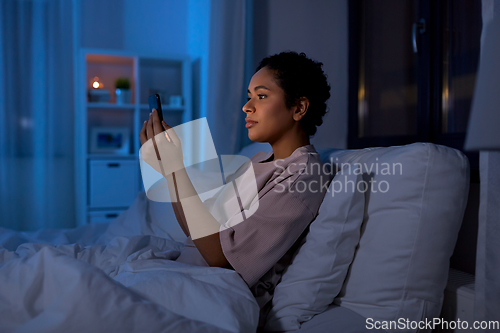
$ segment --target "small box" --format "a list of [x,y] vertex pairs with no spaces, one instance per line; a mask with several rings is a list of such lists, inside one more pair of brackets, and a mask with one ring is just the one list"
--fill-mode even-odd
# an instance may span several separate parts
[[88,96],[89,102],[109,102],[110,100],[110,94],[109,90],[105,89],[89,89],[88,92]]
[[182,100],[183,102],[182,96],[175,95],[171,95],[169,99],[169,106],[172,107],[181,107],[182,105]]

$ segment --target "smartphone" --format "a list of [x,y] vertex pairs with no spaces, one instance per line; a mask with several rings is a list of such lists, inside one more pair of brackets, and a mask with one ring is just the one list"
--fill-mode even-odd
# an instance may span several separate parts
[[163,120],[163,116],[162,112],[160,96],[158,94],[154,94],[154,95],[149,96],[148,100],[150,112],[153,108],[157,110],[158,116],[161,123]]

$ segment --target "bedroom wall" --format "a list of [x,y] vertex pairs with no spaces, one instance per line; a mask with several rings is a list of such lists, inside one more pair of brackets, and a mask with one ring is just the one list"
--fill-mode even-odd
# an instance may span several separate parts
[[188,1],[158,0],[139,1],[133,0],[124,0],[124,13],[125,21],[123,33],[124,33],[124,49],[139,52],[182,54],[186,54],[188,51],[187,19],[188,15]]
[[331,88],[331,97],[328,104],[329,112],[324,118],[324,122],[312,140],[316,148],[347,148],[347,112],[348,64],[347,58],[348,48],[348,15],[347,0],[333,0],[329,1],[319,0],[254,0],[254,53],[255,67],[264,56],[288,50],[304,52],[310,57],[323,63]]
[[109,0],[107,1],[93,0],[78,1],[80,8],[77,12],[81,13],[80,20],[80,46],[86,48],[98,48],[123,49],[124,45],[124,36],[123,32],[124,18],[124,4],[122,0]]
[[[86,0],[80,2],[81,10],[81,47],[88,48],[97,48],[118,49],[137,52],[147,52],[181,54],[186,54],[188,50],[187,22],[188,14],[188,1],[160,0],[137,1],[133,0]],[[176,33],[164,33],[167,31]]]

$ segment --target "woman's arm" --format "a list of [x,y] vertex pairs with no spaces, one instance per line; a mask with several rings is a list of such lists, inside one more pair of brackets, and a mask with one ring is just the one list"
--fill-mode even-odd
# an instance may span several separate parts
[[[204,206],[195,189],[185,169],[176,167],[174,172],[170,173],[166,171],[164,176],[167,180],[173,208],[179,224],[186,235],[191,237],[198,250],[205,260],[210,266],[225,267],[230,266],[224,255],[220,242],[219,232],[220,224]],[[164,121],[160,126],[159,117],[154,109],[149,120],[145,122],[139,135],[142,144],[155,137],[161,141],[155,141],[154,145],[158,147],[159,152],[158,159],[162,163],[162,158],[164,163],[168,164],[174,156],[161,156],[163,151],[162,147],[168,147],[168,150],[180,149],[182,154],[181,148],[175,146],[173,141],[167,140],[164,135],[156,136],[165,130],[173,136],[176,134]]]
[[189,230],[187,225],[182,207],[181,203],[178,200],[175,177],[175,173],[165,176],[167,182],[171,200],[171,204],[175,215],[178,222],[185,235],[188,237],[190,236]]
[[175,184],[180,202],[179,206],[183,212],[182,216],[187,226],[192,239],[195,245],[205,260],[210,266],[221,267],[228,267],[229,264],[222,251],[219,234],[220,224],[207,209],[199,197],[185,169],[175,172]]

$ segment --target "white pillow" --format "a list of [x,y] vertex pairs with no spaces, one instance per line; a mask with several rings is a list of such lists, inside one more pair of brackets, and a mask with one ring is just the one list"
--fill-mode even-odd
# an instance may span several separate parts
[[146,218],[150,228],[154,230],[156,236],[174,240],[183,243],[188,239],[177,221],[171,202],[158,202],[147,199],[148,203],[148,210]]
[[447,282],[449,261],[454,249],[467,201],[469,182],[469,169],[467,157],[456,149],[429,143],[416,143],[403,146],[369,148],[358,150],[336,151],[329,156],[333,163],[363,164],[363,177],[372,181],[371,188],[366,194],[365,217],[361,230],[361,237],[345,283],[334,303],[350,309],[365,317],[380,321],[390,321],[405,318],[411,321],[417,321],[439,317],[444,289]]
[[294,256],[291,264],[285,271],[280,282],[275,288],[271,312],[268,314],[265,331],[286,331],[299,329],[302,323],[325,310],[333,301],[341,289],[359,241],[361,224],[363,220],[364,208],[364,187],[359,168],[350,168],[346,166],[335,175],[331,183],[319,210],[317,218],[310,224],[310,229],[301,246]]

